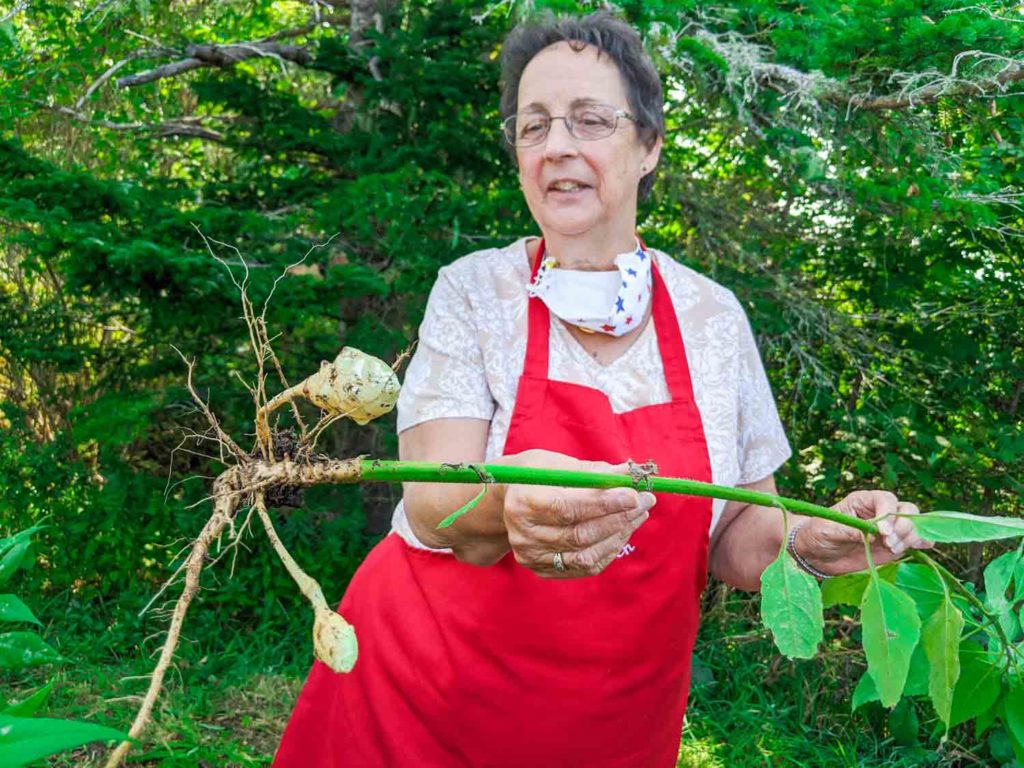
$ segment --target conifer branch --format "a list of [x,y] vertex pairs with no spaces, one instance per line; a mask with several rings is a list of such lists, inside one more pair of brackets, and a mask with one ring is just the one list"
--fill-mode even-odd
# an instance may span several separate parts
[[[750,103],[759,90],[769,90],[779,94],[791,105],[818,111],[824,105],[845,109],[848,114],[856,110],[881,112],[906,109],[933,102],[940,98],[976,98],[1008,95],[1013,85],[1024,80],[1024,59],[1008,57],[979,50],[962,51],[956,55],[948,73],[932,69],[921,72],[892,72],[886,82],[895,89],[888,93],[877,94],[872,91],[858,91],[856,86],[817,71],[805,72],[793,67],[771,61],[772,50],[737,32],[716,33],[696,24],[689,24],[678,33],[678,37],[691,37],[699,42],[724,64],[726,85],[730,92],[742,94],[742,103]],[[963,75],[962,70],[967,61],[973,62],[973,72]]]
[[189,45],[183,50],[184,57],[177,61],[140,73],[116,79],[116,85],[120,88],[133,87],[168,77],[173,77],[195,69],[210,67],[227,68],[245,60],[256,57],[266,57],[275,59],[280,62],[289,61],[305,67],[313,60],[309,50],[303,46],[287,45],[275,42],[243,42],[224,45]]
[[207,118],[198,116],[188,116],[157,123],[133,122],[120,122],[93,118],[87,113],[79,109],[38,101],[34,101],[36,105],[94,127],[117,131],[141,133],[154,138],[187,137],[199,138],[220,143],[225,141],[224,134],[203,124]]

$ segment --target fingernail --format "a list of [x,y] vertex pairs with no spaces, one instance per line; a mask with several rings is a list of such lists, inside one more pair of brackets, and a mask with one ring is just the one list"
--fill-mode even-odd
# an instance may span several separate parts
[[654,494],[645,491],[640,493],[639,497],[641,506],[648,510],[652,508],[657,503],[657,499]]
[[636,527],[644,523],[649,517],[649,511],[643,510],[639,514],[632,518],[631,522],[636,523]]
[[883,540],[888,548],[893,549],[899,541],[898,538],[893,535],[886,535]]
[[905,547],[902,541],[898,541],[890,547],[891,551],[895,554],[900,554],[904,551]]
[[880,533],[887,536],[892,533],[892,525],[890,521],[886,520],[882,520],[877,523],[877,527]]

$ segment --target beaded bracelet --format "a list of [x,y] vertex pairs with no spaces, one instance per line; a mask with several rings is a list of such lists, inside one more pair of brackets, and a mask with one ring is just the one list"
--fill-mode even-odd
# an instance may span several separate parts
[[787,542],[787,550],[801,569],[820,580],[829,579],[829,575],[819,570],[812,565],[802,556],[796,550],[795,543],[797,534],[801,528],[807,521],[806,519],[800,521],[790,529]]

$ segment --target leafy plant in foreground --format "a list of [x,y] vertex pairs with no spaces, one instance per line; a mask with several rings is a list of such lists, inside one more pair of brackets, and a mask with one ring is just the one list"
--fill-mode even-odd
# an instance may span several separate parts
[[[815,579],[798,569],[785,549],[762,578],[762,615],[783,654],[791,658],[812,657],[822,636],[822,607],[845,605],[859,608],[867,670],[853,693],[854,709],[874,700],[891,709],[905,696],[927,697],[946,730],[974,718],[979,736],[1000,720],[1017,761],[1024,759],[1024,543],[992,561],[984,571],[985,592],[983,599],[924,553],[916,552],[907,560],[875,568],[867,546],[869,570],[828,579],[820,587]],[[1024,535],[1024,520],[1012,518],[984,518],[958,513],[939,512],[910,517],[918,533],[943,543],[986,541]],[[788,602],[799,599],[799,611]]]
[[[84,722],[34,717],[45,704],[53,688],[53,680],[33,693],[0,709],[0,767],[14,768],[93,741],[123,739],[125,734],[117,730]],[[8,673],[61,661],[62,657],[35,632],[26,630],[12,630],[0,633],[0,671]],[[24,562],[28,554],[32,535],[41,529],[38,525],[0,540],[0,588]],[[0,594],[0,624],[41,624],[30,609],[16,594]]]

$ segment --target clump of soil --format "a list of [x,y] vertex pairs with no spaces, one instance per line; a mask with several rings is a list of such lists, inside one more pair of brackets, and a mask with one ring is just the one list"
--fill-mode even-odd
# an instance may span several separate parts
[[[265,502],[268,507],[281,508],[298,508],[303,506],[303,489],[299,486],[274,486],[266,489],[265,494]],[[298,460],[301,451],[298,436],[292,428],[272,433],[273,457],[276,461],[282,461],[286,459]]]

